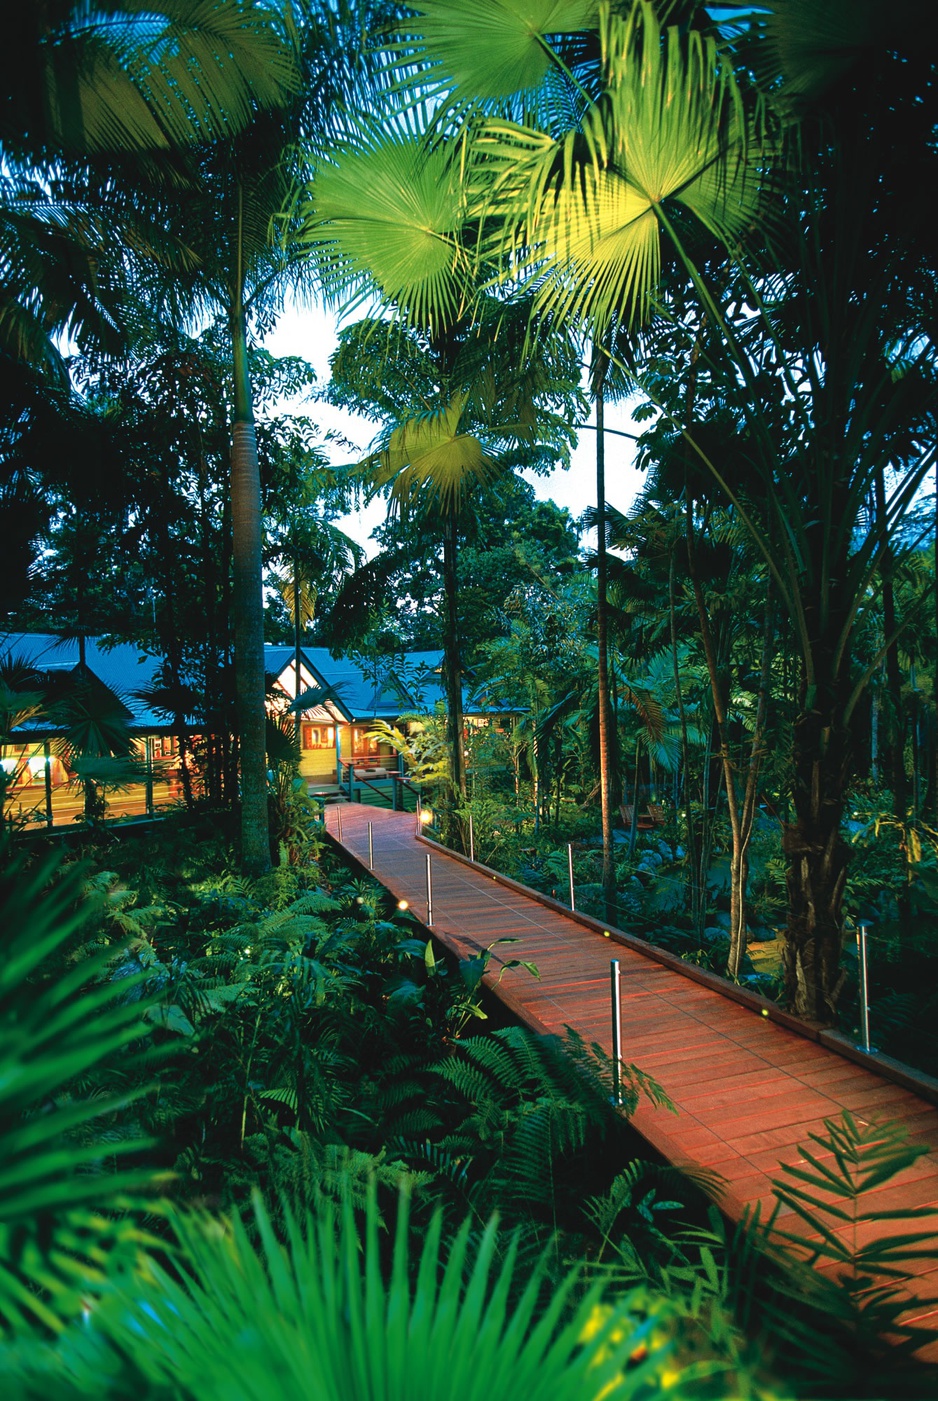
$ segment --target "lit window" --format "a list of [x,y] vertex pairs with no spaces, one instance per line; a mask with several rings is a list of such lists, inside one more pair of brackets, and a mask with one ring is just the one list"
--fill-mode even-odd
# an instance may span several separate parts
[[303,724],[302,729],[302,747],[307,750],[330,748],[334,747],[335,739],[333,726],[327,725]]

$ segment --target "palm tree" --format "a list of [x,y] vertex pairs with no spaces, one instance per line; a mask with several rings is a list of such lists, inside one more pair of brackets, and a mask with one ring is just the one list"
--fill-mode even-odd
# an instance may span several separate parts
[[[267,512],[273,524],[265,553],[268,563],[280,564],[274,580],[293,623],[295,698],[301,696],[301,654],[303,629],[315,619],[318,595],[322,589],[339,589],[347,576],[364,562],[364,550],[323,513],[323,501],[336,496],[337,473],[327,467],[320,453],[295,442],[288,445],[272,497],[268,499]],[[297,748],[301,747],[302,715],[298,709],[294,718]]]
[[235,135],[263,108],[283,102],[296,89],[297,75],[286,6],[276,0],[256,6],[244,0],[220,0],[195,7],[185,0],[168,0],[155,12],[121,0],[91,10],[73,0],[52,0],[48,4],[22,7],[6,33],[2,57],[4,103],[0,117],[0,345],[6,354],[62,372],[61,354],[51,336],[64,329],[74,338],[115,348],[121,325],[102,310],[122,292],[122,245],[156,247],[159,233],[122,199],[112,177],[136,163],[158,164],[157,153]]
[[[89,17],[84,7],[60,0],[21,25],[5,58],[21,56],[3,128],[4,190],[2,261],[4,269],[0,330],[15,354],[57,360],[49,346],[51,331],[81,326],[80,316],[100,308],[102,254],[111,284],[111,331],[126,329],[126,294],[131,266],[120,243],[150,259],[155,251],[176,270],[195,261],[185,243],[173,239],[159,200],[146,201],[154,216],[145,237],[133,206],[143,203],[145,185],[180,179],[170,154],[184,145],[242,133],[263,108],[286,101],[299,85],[299,71],[289,9],[282,4],[256,6],[243,0],[222,0],[194,11],[184,0],[171,0],[156,17],[132,4],[109,6]],[[236,179],[237,225],[226,300],[233,342],[235,411],[232,478],[238,688],[241,699],[245,862],[252,871],[268,867],[263,668],[261,575],[259,491],[244,329],[244,292],[247,277],[243,182]],[[32,203],[23,219],[14,199],[24,180],[29,181]],[[233,167],[249,143],[243,135],[237,148],[228,147]],[[23,74],[37,81],[29,92]]]
[[[838,831],[851,767],[849,729],[868,672],[851,673],[851,641],[858,614],[876,583],[887,540],[933,460],[933,304],[923,210],[910,193],[935,178],[930,103],[934,77],[919,49],[923,7],[909,0],[902,40],[886,55],[877,35],[872,6],[839,10],[829,24],[808,0],[771,0],[726,32],[739,48],[742,70],[764,82],[763,109],[800,119],[801,192],[792,187],[773,209],[786,234],[775,249],[756,178],[771,152],[750,137],[729,50],[698,5],[681,6],[686,28],[660,31],[650,4],[636,4],[625,20],[601,2],[597,29],[606,90],[601,105],[583,99],[583,116],[562,139],[519,122],[493,121],[472,130],[488,212],[504,214],[515,259],[540,275],[539,307],[574,316],[606,343],[614,320],[639,323],[659,276],[662,232],[678,256],[714,331],[713,371],[739,396],[768,510],[767,532],[697,436],[693,411],[672,413],[673,425],[723,488],[760,551],[800,641],[803,709],[795,727],[793,784],[796,818],[788,827],[789,903],[786,972],[790,1003],[804,1016],[830,1021],[838,993],[846,849]],[[492,26],[485,49],[466,45],[457,23],[444,23],[439,0],[425,0],[425,49],[456,94],[498,95],[483,69],[521,89],[541,80],[551,35],[537,33],[512,2],[485,7]],[[737,234],[757,232],[769,251],[749,268],[742,297],[758,310],[757,330],[724,289],[732,263],[745,265]],[[899,484],[871,534],[857,546],[855,530],[882,465],[899,467]],[[691,214],[723,253],[713,276],[706,276],[706,256],[691,257]],[[781,407],[788,412],[788,428],[774,435]]]
[[[919,181],[933,178],[934,155],[922,95],[934,82],[906,30],[901,47],[884,54],[871,21],[873,7],[842,12],[819,28],[817,10],[802,0],[772,0],[758,16],[749,11],[739,25],[739,51],[788,121],[800,116],[796,148],[790,155],[802,185],[777,206],[780,220],[760,252],[736,250],[734,272],[710,273],[684,249],[684,262],[710,330],[697,336],[700,364],[687,368],[685,404],[676,408],[651,391],[674,431],[717,482],[748,532],[793,629],[801,665],[799,710],[794,727],[791,780],[794,819],[785,826],[789,905],[784,957],[787,998],[799,1014],[826,1024],[835,1016],[844,936],[842,906],[848,851],[840,830],[853,765],[851,725],[865,686],[896,639],[893,633],[869,665],[855,654],[858,624],[893,565],[889,543],[935,457],[933,426],[938,400],[933,336],[933,281],[922,213],[909,198],[909,181],[896,179],[897,162],[917,163]],[[745,436],[744,460],[715,446],[708,424],[693,410],[698,373],[738,419],[737,443]],[[868,508],[886,467],[894,487],[870,519]]]
[[571,435],[556,407],[574,395],[560,337],[552,361],[543,365],[517,342],[518,313],[482,295],[475,254],[478,231],[456,150],[446,143],[430,144],[403,127],[388,134],[368,127],[321,165],[293,207],[299,239],[307,245],[335,298],[360,299],[376,292],[404,323],[402,328],[371,322],[363,326],[362,341],[372,338],[372,356],[397,362],[398,392],[370,388],[357,402],[388,423],[388,431],[362,467],[372,489],[389,488],[393,507],[410,510],[418,500],[440,518],[443,554],[445,676],[453,787],[458,803],[466,798],[462,703],[462,668],[457,609],[457,558],[460,513],[470,490],[493,480],[510,456],[566,453]]
[[[90,24],[90,50],[103,64],[82,58],[79,77],[70,77],[69,96],[78,98],[85,148],[95,155],[88,186],[112,219],[119,212],[136,232],[114,240],[145,256],[109,263],[122,296],[130,279],[147,299],[150,318],[157,307],[174,319],[190,320],[212,307],[223,315],[231,343],[233,406],[231,475],[236,685],[238,696],[242,797],[242,858],[246,870],[257,873],[269,868],[263,653],[261,493],[248,352],[248,322],[252,316],[275,314],[284,289],[290,259],[270,242],[270,223],[285,198],[289,149],[306,132],[322,133],[366,68],[360,58],[362,26],[370,21],[367,7],[327,4],[306,6],[298,32],[287,0],[257,6],[248,0],[223,0],[199,8],[196,24],[185,0],[170,0],[167,24],[129,3],[112,24],[110,6]],[[75,321],[74,296],[54,302],[36,283],[29,260],[32,246],[24,235],[17,244],[9,239],[12,295],[1,312],[24,344],[23,322]],[[62,23],[32,41],[82,54],[84,10],[64,4]],[[91,100],[109,73],[115,80],[120,110],[130,115],[130,136],[109,115],[114,92],[103,91],[98,106]],[[100,252],[82,207],[74,214],[83,237],[80,249],[93,271]],[[36,130],[25,119],[24,159],[35,160]],[[150,215],[145,238],[129,217],[139,205]],[[138,114],[137,90],[157,114],[148,125]],[[182,135],[203,145],[187,157],[179,150]],[[57,63],[50,58],[49,81],[55,88]],[[256,57],[239,70],[243,50]],[[121,162],[113,156],[114,149],[131,153]],[[152,54],[171,56],[161,67]],[[78,290],[89,303],[84,279]]]
[[[469,482],[490,477],[494,468],[476,437],[459,431],[466,396],[449,383],[460,336],[471,318],[470,303],[475,290],[468,278],[467,211],[448,150],[426,151],[407,134],[388,138],[375,130],[319,168],[297,211],[300,239],[316,255],[325,284],[339,297],[371,286],[426,338],[426,354],[433,360],[435,401],[420,417],[398,424],[386,446],[368,464],[377,483],[387,486],[395,477],[394,501],[409,502],[429,484],[431,503],[442,515],[445,618],[444,631],[445,675],[453,787],[459,801],[466,793],[463,751],[462,684],[456,615],[457,514]],[[362,190],[368,190],[368,204],[362,208]]]
[[712,235],[727,238],[755,215],[755,189],[748,170],[746,123],[738,90],[712,36],[661,29],[650,4],[637,4],[625,19],[611,5],[544,7],[541,30],[524,5],[491,0],[479,6],[472,24],[484,26],[486,44],[468,44],[458,18],[433,0],[401,28],[416,39],[418,52],[438,63],[435,75],[453,99],[491,106],[512,99],[523,120],[488,116],[468,127],[470,178],[479,211],[495,230],[485,249],[508,257],[511,277],[529,279],[535,287],[533,317],[577,324],[590,343],[597,433],[598,563],[597,621],[604,896],[611,919],[616,895],[612,848],[612,730],[607,657],[604,389],[610,364],[620,364],[621,341],[648,319],[661,272],[661,233],[673,233],[672,220],[692,214]]
[[302,245],[289,223],[281,221],[279,239],[272,239],[272,229],[295,183],[294,158],[315,141],[325,146],[344,120],[347,105],[375,83],[361,45],[363,28],[382,7],[321,4],[308,7],[298,37],[302,81],[295,102],[281,111],[256,113],[251,126],[224,147],[216,144],[189,175],[192,187],[179,232],[195,250],[197,264],[189,287],[224,318],[232,348],[233,382],[231,493],[235,630],[235,665],[240,747],[242,864],[249,873],[262,873],[270,864],[267,800],[262,584],[263,570],[262,503],[248,346],[249,321],[269,319],[279,311],[287,287],[303,279]]

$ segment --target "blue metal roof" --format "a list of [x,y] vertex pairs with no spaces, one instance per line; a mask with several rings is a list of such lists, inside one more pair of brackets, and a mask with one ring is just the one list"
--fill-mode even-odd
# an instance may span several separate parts
[[[135,645],[123,643],[107,646],[104,639],[88,637],[85,642],[86,665],[93,674],[116,694],[130,713],[129,725],[132,731],[149,732],[170,729],[170,723],[166,715],[153,710],[135,694],[136,690],[153,686],[163,658],[145,653]],[[72,670],[79,665],[79,644],[76,638],[64,642],[54,634],[0,633],[0,656],[25,662],[40,670],[61,672]],[[20,728],[39,732],[50,729],[38,720]]]
[[[330,700],[347,722],[363,722],[378,718],[391,721],[407,711],[429,712],[445,700],[441,650],[399,653],[364,664],[345,657],[334,658],[326,647],[302,647],[302,661],[317,684],[330,693]],[[130,712],[130,729],[139,732],[168,731],[169,717],[153,710],[135,693],[154,684],[163,659],[124,642],[109,646],[104,638],[88,637],[85,644],[86,664],[91,672],[115,692]],[[0,657],[18,658],[44,671],[67,671],[79,666],[78,640],[61,641],[55,634],[0,633]],[[286,645],[265,645],[265,671],[277,677],[294,664],[294,648]],[[464,690],[464,704],[468,713],[480,712]],[[40,734],[44,728],[39,721],[20,728]]]
[[[392,720],[407,712],[427,713],[446,702],[442,651],[411,651],[393,654],[363,664],[346,657],[334,658],[328,649],[320,647],[302,647],[302,660],[323,687],[332,689],[336,705],[348,721],[363,721],[378,718]],[[265,649],[266,670],[278,676],[293,665],[294,651],[292,647],[268,645]],[[492,712],[496,707],[475,704],[470,687],[463,686],[464,711],[470,715]]]
[[[348,721],[370,720],[377,718],[392,720],[413,704],[410,697],[404,692],[384,662],[380,661],[374,665],[361,665],[347,658],[334,659],[327,648],[303,647],[301,651],[302,661],[321,686],[332,693],[330,698]],[[265,650],[265,668],[278,676],[293,665],[294,651],[293,647],[267,646]]]

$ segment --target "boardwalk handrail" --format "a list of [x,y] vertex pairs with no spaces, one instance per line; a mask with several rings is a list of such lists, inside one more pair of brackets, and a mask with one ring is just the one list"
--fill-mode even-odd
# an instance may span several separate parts
[[[736,1220],[758,1203],[771,1210],[773,1175],[801,1159],[804,1142],[844,1109],[868,1125],[884,1114],[906,1125],[915,1142],[938,1144],[938,1116],[928,1105],[938,1084],[878,1057],[866,1055],[835,1034],[799,1021],[758,997],[641,940],[612,929],[425,837],[406,816],[382,811],[374,823],[374,873],[401,906],[419,911],[418,924],[455,954],[510,937],[521,954],[536,957],[541,980],[517,992],[500,984],[495,994],[518,1020],[536,1034],[556,1036],[567,1026],[588,1043],[595,1037],[605,1058],[612,1046],[611,1071],[627,1043],[626,1063],[633,1060],[664,1087],[667,1100],[636,1103],[632,1126],[671,1163],[709,1169],[719,1183],[722,1209]],[[927,1163],[903,1189],[902,1211],[916,1216],[921,1203],[938,1202],[938,1167]],[[923,1316],[938,1278],[938,1263],[932,1262],[922,1277],[915,1268],[902,1283],[910,1306]],[[368,813],[356,805],[347,815],[346,851],[360,864],[367,849]],[[619,961],[625,977],[621,1021],[614,975]],[[612,1089],[622,1092],[627,1068]],[[432,856],[432,887],[424,885]],[[904,1080],[913,1097],[895,1090]],[[422,920],[424,895],[431,928]],[[595,930],[623,947],[613,949]]]
[[[401,806],[403,806],[403,793],[407,791],[413,794],[416,802],[420,791],[402,774],[388,770],[377,779],[369,778],[367,774],[367,767],[353,761],[342,761],[342,768],[346,771],[341,781],[343,787],[347,786],[349,802],[353,801],[353,794],[356,784],[358,789],[367,788],[375,794],[394,811],[398,810],[397,793],[401,793]],[[390,781],[391,786],[390,795],[377,786],[378,782]]]
[[417,840],[519,892],[552,910],[623,945],[740,1005],[854,1063],[863,1066],[938,1106],[938,1079],[880,1051],[866,1051],[841,1032],[795,1016],[762,995],[681,958],[672,952],[578,910],[479,861],[472,861],[462,853],[437,841],[423,829],[417,836]]

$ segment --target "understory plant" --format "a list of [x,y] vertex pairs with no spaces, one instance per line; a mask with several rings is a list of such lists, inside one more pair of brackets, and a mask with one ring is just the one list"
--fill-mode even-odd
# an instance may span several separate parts
[[[523,1393],[533,1401],[636,1401],[666,1392],[677,1400],[709,1394],[705,1382],[719,1368],[711,1357],[684,1359],[677,1346],[673,1304],[639,1290],[609,1302],[601,1282],[586,1286],[576,1270],[548,1290],[544,1265],[520,1266],[517,1238],[502,1238],[493,1220],[478,1232],[469,1218],[452,1234],[437,1211],[417,1244],[409,1228],[408,1197],[402,1194],[391,1239],[371,1192],[360,1215],[347,1200],[337,1209],[326,1203],[302,1217],[286,1212],[280,1232],[258,1199],[250,1223],[173,1214],[172,1255],[120,1273],[92,1315],[89,1327],[37,1356],[15,1358],[22,1396],[116,1396],[139,1393],[198,1401],[268,1401],[273,1377],[283,1401],[314,1396],[324,1401],[398,1401],[417,1396],[429,1401],[504,1401]],[[737,1395],[755,1395],[745,1382]]]
[[0,1371],[6,1394],[27,1397],[261,1397],[275,1375],[281,1394],[349,1398],[411,1394],[506,1401],[521,1390],[546,1397],[782,1397],[773,1369],[801,1396],[836,1396],[854,1347],[880,1379],[895,1356],[909,1397],[935,1381],[912,1357],[919,1335],[901,1325],[891,1272],[905,1270],[930,1243],[916,1234],[869,1248],[864,1232],[883,1227],[874,1192],[918,1155],[892,1131],[836,1123],[781,1194],[849,1280],[815,1279],[802,1244],[755,1220],[727,1233],[705,1200],[719,1186],[713,1174],[686,1175],[640,1158],[627,1119],[642,1095],[667,1109],[663,1090],[633,1065],[622,1069],[623,1113],[613,1105],[610,1059],[576,1035],[541,1038],[512,1025],[468,1037],[454,989],[470,996],[489,950],[450,968],[372,881],[356,879],[325,850],[319,864],[283,862],[272,875],[252,883],[222,867],[224,842],[192,845],[193,819],[181,814],[177,829],[109,845],[105,870],[21,856],[4,870],[0,1038],[0,1316]]

